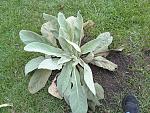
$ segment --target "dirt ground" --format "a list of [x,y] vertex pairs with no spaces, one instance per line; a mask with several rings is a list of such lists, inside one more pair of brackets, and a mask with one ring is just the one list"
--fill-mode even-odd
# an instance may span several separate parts
[[[133,72],[128,68],[133,65],[133,58],[130,56],[128,56],[121,52],[117,53],[113,52],[115,53],[110,53],[107,58],[108,59],[114,63],[118,65],[118,69],[116,71],[112,72],[98,67],[93,65],[90,65],[93,73],[94,81],[97,82],[103,86],[105,93],[105,100],[102,102],[106,105],[105,106],[117,107],[114,105],[117,104],[114,99],[113,97],[118,95],[119,93],[123,92],[123,91],[128,89],[127,83],[126,82],[130,76],[133,76]],[[130,93],[129,89],[128,92]]]

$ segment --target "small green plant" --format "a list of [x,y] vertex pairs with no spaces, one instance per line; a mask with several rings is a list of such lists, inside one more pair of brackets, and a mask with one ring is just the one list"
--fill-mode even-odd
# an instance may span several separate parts
[[111,62],[103,57],[109,52],[108,47],[112,42],[113,39],[109,32],[101,33],[97,38],[90,41],[81,46],[81,42],[84,36],[84,32],[83,28],[88,23],[83,23],[82,15],[78,11],[77,17],[71,16],[66,19],[63,13],[58,13],[58,17],[46,14],[43,14],[43,18],[47,22],[42,25],[41,30],[41,35],[38,34],[31,31],[25,30],[21,30],[19,34],[22,41],[25,45],[24,50],[30,52],[37,52],[45,54],[33,59],[28,62],[25,67],[25,76],[32,72],[32,76],[29,83],[28,90],[33,94],[37,92],[44,87],[50,76],[53,70],[62,70],[56,76],[49,88],[49,93],[56,97],[61,99],[64,98],[66,102],[71,106],[72,113],[87,113],[88,106],[94,110],[96,105],[100,105],[99,100],[104,98],[104,91],[101,85],[94,83],[91,69],[88,64],[89,63],[93,64],[100,67],[113,71],[117,68],[117,65]]

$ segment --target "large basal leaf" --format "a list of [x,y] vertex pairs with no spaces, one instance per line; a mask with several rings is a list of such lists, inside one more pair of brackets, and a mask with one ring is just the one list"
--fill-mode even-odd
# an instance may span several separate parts
[[62,67],[62,64],[59,64],[58,66],[58,62],[59,58],[48,58],[50,59],[46,59],[41,62],[38,67],[38,69],[43,69],[54,70],[58,69],[59,71]]
[[64,17],[63,13],[58,13],[58,22],[60,26],[60,27],[63,31],[65,33],[69,36],[63,38],[66,38],[71,41],[73,40],[74,36],[73,31],[72,31],[70,26],[68,22],[66,20],[65,15]]
[[31,94],[33,94],[37,92],[44,87],[47,82],[49,77],[50,77],[52,71],[50,70],[36,70],[32,76],[30,80],[28,88]]
[[105,47],[96,48],[93,53],[94,53],[94,55],[100,54],[106,52],[108,52],[109,51],[108,46],[103,46]]
[[70,79],[72,70],[72,62],[69,62],[65,64],[60,74],[57,79],[57,86],[58,90],[61,95],[62,96],[63,96],[65,91],[70,83]]
[[59,12],[58,15],[58,22],[60,26],[60,27],[65,28],[69,25],[67,25],[66,19],[63,13]]
[[[98,48],[105,47],[109,46],[112,42],[113,38],[109,32],[103,32],[105,33],[101,33],[96,39],[97,39],[101,38],[102,40],[103,41],[99,44]],[[104,45],[105,45],[105,46],[104,47]]]
[[47,38],[48,41],[56,47],[57,47],[57,45],[56,38],[58,37],[58,33],[59,34],[57,29],[55,28],[53,28],[52,24],[51,26],[51,22],[46,22],[48,23],[44,23],[41,28],[41,32],[44,37]]
[[35,42],[33,42],[29,44],[24,47],[25,52],[26,51],[33,52],[38,52],[43,53],[49,55],[53,55],[59,57],[64,56],[62,55],[66,55],[65,54],[61,49],[57,48],[54,47],[43,43]]
[[45,21],[46,20],[47,21],[47,25],[46,30],[49,30],[47,31],[52,32],[55,38],[58,38],[59,32],[59,26],[58,19],[54,16],[43,13],[43,17]]
[[38,68],[39,64],[44,60],[44,57],[42,56],[35,58],[29,61],[25,66],[25,75],[26,75],[34,70]]
[[66,19],[66,20],[69,25],[71,29],[72,35],[74,35],[73,38],[72,42],[77,43],[75,44],[80,45],[81,39],[84,35],[83,28],[83,20],[82,16],[78,11],[77,17],[71,16]]
[[72,85],[71,93],[69,97],[69,103],[71,107],[72,113],[87,113],[88,107],[87,102],[87,98],[83,88],[82,88],[80,80],[80,76],[78,70],[77,71],[76,67],[74,67],[72,75],[73,87]]
[[46,41],[42,38],[43,37],[34,32],[26,30],[22,30],[19,32],[20,38],[24,44],[28,44],[34,42],[44,42]]
[[75,19],[74,21],[75,17],[72,16],[66,19],[64,15],[61,13],[59,13],[58,16],[58,21],[60,25],[59,34],[59,39],[58,39],[62,48],[67,51],[71,51],[69,52],[73,51],[71,46],[73,46],[73,49],[74,47],[77,51],[81,52],[80,48],[77,44],[73,42],[74,36],[74,24],[73,26]]
[[48,89],[48,92],[53,96],[60,99],[63,99],[60,95],[57,88],[56,83],[56,77],[55,77]]
[[96,95],[96,93],[93,79],[93,75],[91,69],[88,64],[84,63],[84,80],[87,85],[93,94]]
[[[79,31],[77,29],[77,17],[71,16],[66,19],[66,20],[70,27],[71,31],[72,36],[71,34],[72,37],[71,39],[73,40],[71,41],[77,44],[80,44],[78,42],[80,41],[76,38],[79,38]],[[68,37],[67,39],[69,39]]]
[[93,52],[95,49],[103,47],[108,46],[112,43],[113,38],[111,36],[109,32],[105,32],[105,33],[100,34],[97,38],[88,42],[81,47],[82,54],[85,54],[89,52]]
[[93,61],[91,62],[94,66],[95,65],[99,67],[103,67],[101,68],[107,69],[111,71],[115,71],[115,70],[117,67],[118,66],[105,58],[100,56],[96,57],[95,57]]
[[63,96],[64,96],[64,99],[69,106],[70,104],[69,103],[69,99],[71,92],[71,79],[70,81],[67,88],[66,89]]

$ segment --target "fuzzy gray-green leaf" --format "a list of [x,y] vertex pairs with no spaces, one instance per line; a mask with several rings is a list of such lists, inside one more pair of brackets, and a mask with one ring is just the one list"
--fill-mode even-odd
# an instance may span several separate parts
[[42,56],[35,58],[29,61],[25,66],[25,75],[26,75],[34,70],[38,68],[39,64],[44,60],[44,57]]
[[63,97],[64,95],[64,99],[69,106],[69,99],[71,92],[71,80],[68,84],[68,86],[65,91]]
[[66,20],[65,15],[64,17],[63,13],[58,13],[58,22],[60,26],[60,30],[61,28],[65,34],[66,32],[67,36],[68,37],[64,37],[62,38],[66,38],[71,41],[72,41],[74,37],[73,31],[72,31],[70,26],[68,22]]
[[60,74],[57,79],[57,86],[58,90],[62,97],[64,94],[64,93],[68,86],[70,82],[70,80],[72,69],[72,62],[69,62],[65,64]]
[[34,42],[44,42],[44,39],[42,38],[43,37],[38,34],[34,32],[26,30],[22,30],[19,32],[20,38],[24,44],[28,44]]
[[58,34],[58,29],[54,27],[53,26],[51,23],[52,22],[46,22],[48,23],[44,23],[41,28],[41,32],[43,36],[43,37],[47,38],[48,41],[55,46],[57,46],[56,39],[57,38],[59,33]]
[[59,37],[58,38],[60,45],[64,51],[69,52],[71,52],[72,47],[70,46],[66,40],[65,41],[66,35],[65,36],[64,32],[60,27],[59,32]]
[[[43,24],[42,28],[43,27],[42,29],[41,27],[41,33],[43,34],[44,33],[44,29],[43,28],[46,27],[45,31],[46,30],[48,32],[53,34],[54,38],[58,38],[59,34],[59,26],[58,19],[54,16],[47,14],[43,13],[43,16],[44,20],[48,21],[44,24]],[[50,37],[49,36],[49,38],[50,38]],[[54,39],[53,38],[53,40],[54,40]]]
[[60,27],[64,28],[68,25],[65,24],[67,24],[66,19],[63,13],[59,12],[58,15],[58,22],[60,26]]
[[75,66],[72,73],[73,88],[72,86],[70,97],[69,95],[69,101],[71,108],[72,112],[75,113],[87,113],[88,107],[87,102],[87,98],[84,90],[81,85],[79,72],[78,71]]
[[81,49],[80,48],[76,43],[72,42],[67,39],[65,39],[69,44],[73,46],[76,51],[81,52]]
[[83,26],[83,20],[82,15],[78,12],[75,25],[75,29],[74,34],[75,32],[74,36],[75,34],[74,38],[74,42],[78,44],[79,46],[84,35]]
[[108,46],[102,46],[104,47],[96,48],[93,53],[96,54],[105,52],[109,51]]
[[93,75],[91,69],[88,64],[84,63],[84,80],[87,85],[93,94],[96,95],[96,93],[93,79]]
[[50,70],[36,70],[32,76],[30,80],[28,88],[31,94],[32,93],[33,94],[37,92],[44,87],[48,80],[49,76],[50,76],[52,71]]
[[33,42],[29,44],[24,47],[25,52],[26,51],[33,52],[38,52],[43,53],[49,55],[53,55],[59,57],[63,56],[65,54],[61,49],[57,48],[54,47],[43,43],[35,42]]
[[46,59],[41,62],[38,67],[38,69],[43,69],[54,70],[58,70],[56,69],[60,70],[62,68],[62,64],[59,64],[58,66],[58,60],[60,59],[56,58],[48,58],[50,59]]
[[43,13],[43,17],[45,21],[50,22],[54,25],[58,27],[56,28],[59,28],[58,19],[54,16],[47,14]]
[[110,34],[109,32],[105,32],[105,33],[100,34],[97,38],[88,42],[81,47],[82,53],[83,54],[85,54],[89,52],[92,52],[98,48],[104,47],[110,45],[112,43],[112,39],[113,39]]

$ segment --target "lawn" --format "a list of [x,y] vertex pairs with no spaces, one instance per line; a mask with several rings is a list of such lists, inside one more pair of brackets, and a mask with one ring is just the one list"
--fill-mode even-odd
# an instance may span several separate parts
[[[27,62],[38,54],[33,54],[22,51],[24,46],[20,40],[18,34],[20,30],[25,29],[40,33],[40,28],[43,22],[42,13],[46,13],[57,16],[57,12],[63,12],[66,16],[75,15],[79,9],[83,15],[84,21],[89,20],[93,20],[96,24],[94,28],[86,32],[90,37],[95,38],[99,33],[108,31],[114,36],[114,41],[111,47],[118,47],[124,45],[125,49],[124,52],[131,55],[135,61],[135,65],[129,67],[134,71],[135,75],[129,79],[128,83],[132,90],[139,100],[142,113],[148,113],[150,109],[150,69],[150,53],[144,54],[145,50],[150,48],[150,0],[84,0],[30,0],[0,0],[0,104],[7,103],[13,103],[14,106],[11,108],[4,108],[0,109],[0,113],[65,113],[66,109],[69,109],[64,101],[55,98],[48,94],[47,89],[51,81],[49,81],[46,87],[36,94],[32,95],[29,92],[27,88],[29,79],[24,76],[24,67]],[[120,108],[121,104],[121,100],[127,92],[123,92],[118,95],[116,104],[118,104],[118,107],[103,107],[97,108],[96,113],[99,113],[103,111],[107,111],[111,113],[120,113],[122,112]]]

